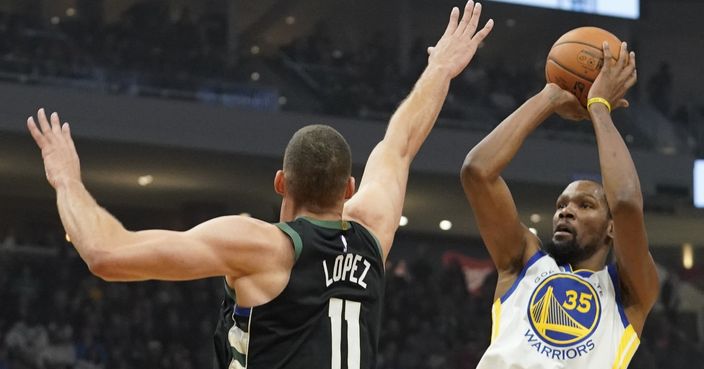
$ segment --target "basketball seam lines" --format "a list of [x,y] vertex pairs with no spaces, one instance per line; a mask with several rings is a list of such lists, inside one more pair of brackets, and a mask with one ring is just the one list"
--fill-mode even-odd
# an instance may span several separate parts
[[[588,43],[580,41],[575,41],[569,40],[571,41],[565,41],[558,43],[554,44],[551,48],[551,49],[561,45],[573,43],[591,47],[595,49],[603,52],[603,49]],[[617,60],[619,59],[613,57],[613,55],[612,54],[612,59]]]
[[574,75],[580,79],[583,80],[593,83],[593,81],[589,81],[589,80],[583,77],[576,72],[566,67],[558,62],[554,59],[551,58],[547,60],[550,61],[554,63],[559,67],[568,72]]

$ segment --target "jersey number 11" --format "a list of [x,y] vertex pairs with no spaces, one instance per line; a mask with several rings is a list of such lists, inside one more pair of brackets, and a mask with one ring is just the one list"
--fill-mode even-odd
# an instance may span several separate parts
[[344,318],[347,324],[347,364],[346,369],[360,369],[360,341],[359,318],[361,307],[360,302],[331,298],[329,301],[329,310],[328,314],[331,321],[331,336],[332,340],[331,369],[342,369],[341,356],[342,344],[341,340],[342,324],[342,314],[344,306]]

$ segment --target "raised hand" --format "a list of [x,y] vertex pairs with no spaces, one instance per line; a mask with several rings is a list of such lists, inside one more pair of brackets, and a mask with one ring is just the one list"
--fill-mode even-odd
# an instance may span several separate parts
[[460,11],[456,7],[452,9],[449,22],[443,35],[434,47],[428,47],[429,58],[428,65],[436,65],[447,68],[452,78],[458,75],[461,71],[465,69],[473,57],[479,45],[491,31],[494,23],[490,18],[481,30],[477,31],[479,20],[481,13],[481,4],[469,0],[466,5],[461,20],[458,21]]
[[553,83],[548,83],[542,92],[547,94],[549,100],[553,107],[555,112],[564,119],[576,121],[588,120],[590,119],[589,114],[585,107],[581,105],[580,101],[576,97],[575,95],[568,91],[561,88],[557,85]]
[[49,182],[55,189],[63,184],[72,181],[81,181],[80,163],[70,132],[69,124],[66,121],[62,126],[58,114],[53,112],[48,120],[43,108],[38,110],[37,114],[38,126],[33,117],[27,118],[27,125],[31,134],[41,151],[44,163],[46,175]]
[[637,81],[637,77],[635,55],[634,51],[628,52],[626,42],[622,42],[620,54],[618,60],[614,60],[608,43],[603,42],[604,64],[600,72],[589,91],[588,98],[600,97],[609,101],[613,109],[621,107],[628,107],[629,103],[623,97],[626,93]]

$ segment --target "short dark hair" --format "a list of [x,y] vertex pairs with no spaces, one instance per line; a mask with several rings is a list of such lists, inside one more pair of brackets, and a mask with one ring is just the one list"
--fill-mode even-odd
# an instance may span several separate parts
[[333,128],[326,125],[309,125],[298,130],[292,137],[285,150],[283,168],[285,175],[287,188],[295,200],[307,205],[322,207],[332,207],[340,198],[346,189],[347,182],[351,174],[351,149],[341,134]]

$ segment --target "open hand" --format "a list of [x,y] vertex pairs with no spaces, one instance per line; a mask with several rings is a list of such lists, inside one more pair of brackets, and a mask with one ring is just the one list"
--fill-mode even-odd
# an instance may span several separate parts
[[588,97],[600,97],[609,101],[613,109],[629,106],[628,100],[623,98],[626,93],[637,81],[637,77],[635,55],[634,51],[628,52],[626,42],[622,43],[618,60],[614,60],[608,42],[603,42],[604,64],[599,74],[590,89]]
[[49,121],[42,107],[37,113],[38,126],[33,117],[27,118],[27,125],[31,134],[41,151],[44,163],[46,175],[49,182],[55,189],[60,186],[71,181],[81,181],[80,167],[80,163],[70,132],[69,123],[61,123],[57,113],[52,113]]
[[469,64],[480,44],[490,32],[494,23],[492,19],[489,19],[484,27],[477,32],[482,5],[469,0],[466,5],[461,20],[458,21],[460,11],[456,7],[452,9],[449,22],[443,35],[434,47],[428,47],[429,59],[428,64],[447,68],[452,78],[456,77]]

